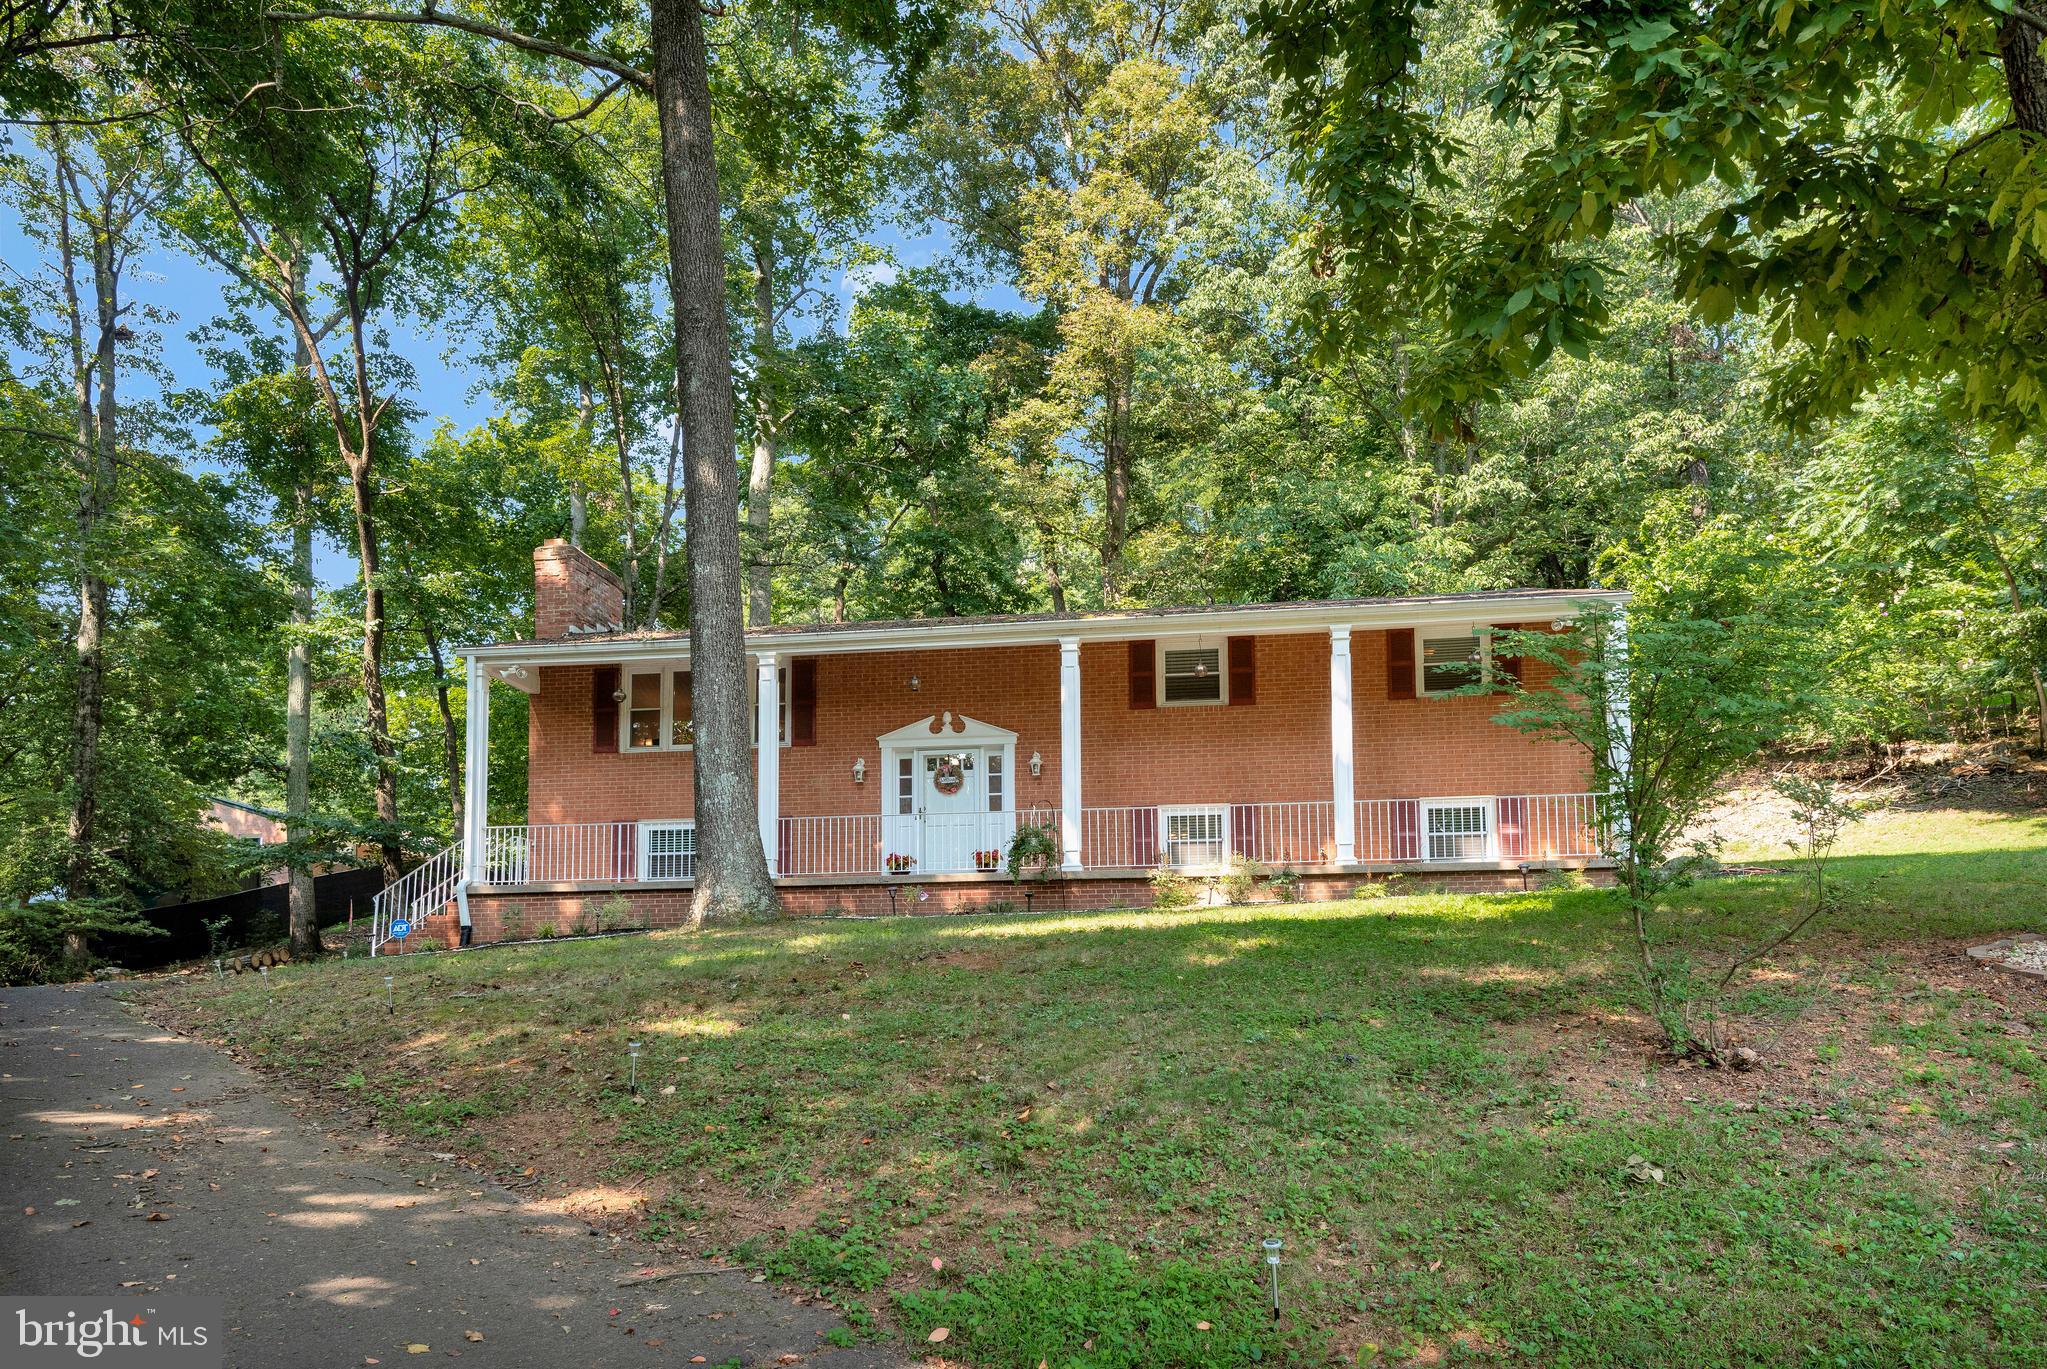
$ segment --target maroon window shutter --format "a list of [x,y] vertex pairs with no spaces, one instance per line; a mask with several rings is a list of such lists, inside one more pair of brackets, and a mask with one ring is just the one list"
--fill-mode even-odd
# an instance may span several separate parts
[[1150,807],[1134,809],[1132,816],[1133,840],[1132,863],[1136,868],[1149,868],[1158,862],[1158,809]]
[[1528,845],[1526,832],[1528,801],[1525,796],[1499,798],[1496,803],[1497,819],[1497,844],[1502,859],[1514,859],[1527,855]]
[[784,817],[777,819],[777,841],[776,874],[786,876],[792,874],[791,865],[794,837],[794,818]]
[[621,672],[618,666],[597,667],[592,674],[592,753],[613,754],[619,752],[619,729],[620,707],[616,695],[620,688]]
[[813,657],[794,660],[791,667],[791,745],[796,746],[814,746],[816,741],[816,661]]
[[[1232,804],[1229,813],[1231,854],[1251,860],[1259,859],[1258,807],[1250,804]],[[1233,646],[1235,641],[1248,639],[1232,639]]]
[[1385,632],[1386,646],[1387,699],[1392,700],[1411,700],[1415,698],[1415,635],[1413,629],[1390,629]]
[[1256,704],[1255,638],[1247,636],[1233,636],[1227,639],[1229,702],[1232,706]]
[[1417,861],[1420,857],[1420,837],[1419,833],[1420,803],[1416,800],[1395,801],[1392,807],[1393,827],[1392,858],[1397,861]]
[[1157,706],[1156,679],[1156,644],[1152,640],[1128,642],[1129,676],[1129,706],[1134,709],[1151,709]]

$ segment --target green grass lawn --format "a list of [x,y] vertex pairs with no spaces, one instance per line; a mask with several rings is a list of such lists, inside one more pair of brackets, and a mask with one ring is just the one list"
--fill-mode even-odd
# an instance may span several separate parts
[[[1889,813],[1852,833],[1839,868],[1859,911],[1750,978],[1739,997],[1742,1036],[1766,1061],[1746,1075],[1670,1063],[1638,1011],[1613,897],[1569,887],[1522,895],[1389,897],[1327,905],[982,919],[827,922],[273,971],[274,994],[248,981],[165,990],[158,1006],[302,1078],[368,1099],[384,1122],[498,1170],[533,1167],[548,1198],[608,1208],[650,1240],[691,1252],[733,1252],[831,1298],[861,1326],[916,1346],[943,1325],[946,1354],[977,1365],[1125,1366],[1364,1363],[2009,1365],[2047,1362],[2047,1140],[2040,990],[1958,962],[1956,948],[2013,929],[2047,930],[2047,821],[1986,813]],[[1792,891],[1788,879],[1750,876],[1695,888],[1673,915],[1716,946],[1757,930]],[[1280,1319],[1266,1305],[1259,1241],[1285,1239]],[[643,1040],[638,1099],[624,1085],[627,1040]],[[396,973],[399,1014],[384,1014],[381,976]],[[1662,1171],[1662,1183],[1630,1176],[1633,1156]]]

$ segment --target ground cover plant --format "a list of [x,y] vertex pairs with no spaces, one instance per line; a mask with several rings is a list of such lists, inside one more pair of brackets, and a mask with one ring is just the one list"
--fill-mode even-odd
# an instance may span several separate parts
[[[1643,1005],[1615,895],[1567,881],[1509,896],[1400,895],[1342,903],[1101,914],[800,923],[394,961],[284,967],[264,986],[204,983],[161,991],[153,1005],[298,1076],[369,1102],[382,1126],[506,1172],[533,1166],[543,1195],[687,1252],[734,1255],[836,1302],[860,1330],[972,1364],[1113,1366],[1374,1363],[2007,1365],[2036,1361],[2047,1338],[2045,1000],[2030,983],[1967,965],[1958,948],[2012,930],[2047,930],[2047,822],[2035,812],[1950,808],[1880,812],[1848,833],[1831,869],[1852,911],[1736,981],[1734,1031],[1762,1060],[1746,1072],[1672,1059]],[[1762,872],[1695,884],[1665,913],[1709,945],[1742,946],[1799,895],[1785,852],[1750,836],[1738,853]],[[1285,1240],[1280,1318],[1266,1302],[1259,1241]],[[626,1041],[643,1041],[637,1096],[626,1089]],[[396,1015],[376,991],[396,975]]]

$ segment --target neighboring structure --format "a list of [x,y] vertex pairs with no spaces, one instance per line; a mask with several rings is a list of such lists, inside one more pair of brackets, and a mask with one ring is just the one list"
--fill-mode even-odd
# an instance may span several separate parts
[[[763,847],[789,912],[889,911],[912,883],[922,911],[1021,901],[1022,893],[997,867],[1020,823],[1049,827],[1060,853],[1047,881],[1030,883],[1033,907],[1096,907],[1147,903],[1153,868],[1212,873],[1239,857],[1299,874],[1304,898],[1341,896],[1361,880],[1406,871],[1469,887],[1519,883],[1527,870],[1597,864],[1601,847],[1590,759],[1580,748],[1535,740],[1495,722],[1496,699],[1457,692],[1479,679],[1540,670],[1491,651],[1495,628],[1547,629],[1605,591],[1513,591],[1412,598],[834,624],[774,625],[750,631]],[[387,891],[384,911],[416,918],[459,902],[479,941],[549,926],[565,933],[603,906],[661,926],[686,913],[694,861],[688,635],[620,632],[620,582],[589,555],[556,540],[536,549],[536,638],[468,648],[468,825],[462,841]],[[531,695],[526,825],[486,827],[488,677]],[[429,917],[427,940],[453,941],[455,920]]]
[[[213,797],[201,819],[204,824],[218,829],[233,837],[250,840],[264,846],[283,844],[287,839],[286,829],[277,814],[235,800]],[[287,868],[280,866],[261,871],[244,881],[244,888],[258,888],[285,882],[290,876]]]

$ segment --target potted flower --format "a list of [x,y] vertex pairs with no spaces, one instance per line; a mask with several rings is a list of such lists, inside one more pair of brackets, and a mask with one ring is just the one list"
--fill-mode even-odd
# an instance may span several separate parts
[[996,870],[999,866],[1002,858],[1002,853],[999,849],[975,850],[973,857],[976,869],[984,872]]
[[915,856],[901,853],[891,853],[885,857],[885,863],[889,873],[893,875],[903,875],[914,869],[916,862]]

